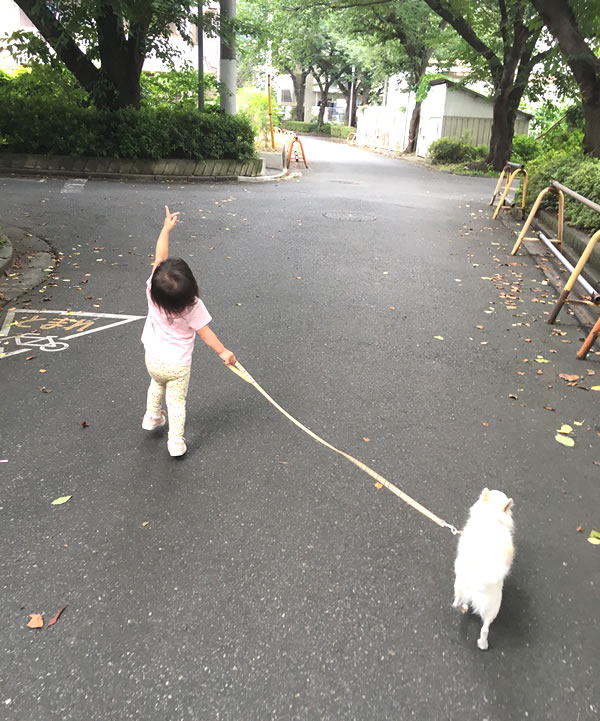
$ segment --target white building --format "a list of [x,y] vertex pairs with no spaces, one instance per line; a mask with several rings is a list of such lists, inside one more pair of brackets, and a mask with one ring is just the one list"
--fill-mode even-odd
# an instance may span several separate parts
[[[292,79],[288,74],[274,76],[273,83],[277,93],[277,102],[284,111],[286,119],[295,118],[294,110],[296,106],[296,99]],[[315,79],[310,73],[306,80],[304,98],[304,122],[310,122],[316,119],[319,113],[321,97],[321,92]],[[330,104],[326,109],[324,118],[325,122],[345,122],[346,104],[346,97],[336,85],[329,89],[328,99]]]
[[[489,145],[493,113],[493,100],[479,93],[459,86],[446,79],[433,80],[428,95],[422,103],[416,154],[425,157],[432,142],[442,137],[462,139],[473,145]],[[397,151],[403,151],[408,142],[409,124],[415,104],[415,95],[402,90],[396,78],[391,81],[382,106],[367,106],[359,111],[357,118],[357,144]],[[515,134],[528,134],[530,115],[518,109],[515,125]]]

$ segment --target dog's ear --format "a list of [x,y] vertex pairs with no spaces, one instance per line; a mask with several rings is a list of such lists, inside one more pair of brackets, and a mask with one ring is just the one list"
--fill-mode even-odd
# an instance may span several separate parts
[[484,488],[480,496],[479,500],[483,502],[484,503],[488,502],[490,492],[488,488]]
[[510,497],[502,509],[504,513],[508,512],[512,507],[514,503],[513,499],[511,498]]

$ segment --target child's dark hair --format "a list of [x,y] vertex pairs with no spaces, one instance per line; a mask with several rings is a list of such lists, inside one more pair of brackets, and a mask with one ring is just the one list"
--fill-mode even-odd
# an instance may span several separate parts
[[182,258],[170,257],[161,262],[155,269],[152,276],[150,292],[153,302],[169,316],[179,315],[193,305],[199,294],[198,286],[190,267]]

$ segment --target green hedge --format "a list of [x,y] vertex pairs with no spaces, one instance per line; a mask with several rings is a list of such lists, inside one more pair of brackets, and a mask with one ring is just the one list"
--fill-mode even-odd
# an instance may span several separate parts
[[307,134],[313,134],[332,137],[342,138],[346,138],[357,130],[355,128],[340,124],[331,124],[327,123],[319,128],[316,122],[308,122],[287,120],[282,122],[282,127],[293,132]]
[[162,107],[137,110],[130,108],[117,111],[100,111],[95,108],[66,103],[61,99],[9,96],[3,99],[0,123],[0,148],[13,152],[130,158],[188,158],[200,160],[209,159],[246,159],[254,156],[254,132],[247,118],[212,112],[201,113],[192,109]]
[[510,160],[513,162],[527,164],[541,153],[541,148],[539,143],[534,137],[525,135],[514,135],[512,143],[512,150]]
[[446,164],[465,163],[482,160],[486,157],[488,150],[485,145],[473,146],[461,140],[455,138],[443,137],[431,143],[428,150],[428,154],[431,158],[434,164]]
[[[528,177],[527,206],[531,208],[539,193],[554,180],[566,186],[600,205],[600,159],[585,155],[581,152],[549,151],[527,164]],[[600,229],[600,214],[566,195],[565,198],[565,221],[572,226],[593,231]],[[547,193],[542,200],[542,207],[553,209],[558,208],[558,197],[556,193]],[[518,203],[522,195],[519,189]]]

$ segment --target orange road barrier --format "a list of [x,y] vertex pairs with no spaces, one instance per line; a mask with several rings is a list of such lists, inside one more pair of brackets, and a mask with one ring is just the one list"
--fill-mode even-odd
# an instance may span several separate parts
[[491,200],[489,204],[493,206],[504,179],[506,184],[492,218],[496,219],[500,210],[510,210],[514,204],[505,204],[506,198],[517,175],[521,172],[523,180],[523,187],[521,209],[522,218],[524,217],[528,179],[528,175],[524,165],[508,161],[501,172]]
[[[581,275],[583,269],[600,237],[600,230],[593,234],[587,244],[577,264],[573,267],[554,244],[558,244],[562,250],[564,218],[564,195],[566,194],[600,213],[600,205],[590,200],[553,180],[550,185],[540,192],[510,254],[515,256],[523,240],[542,240],[549,248],[562,262],[572,272],[563,289],[547,321],[550,325],[554,323],[562,307],[567,300],[574,285],[577,281],[590,293],[590,300],[581,299],[577,301],[588,304],[600,304],[600,295]],[[531,224],[544,196],[550,192],[557,192],[559,202],[557,232],[557,239],[548,239],[543,233],[539,233],[539,237],[526,237],[526,233]]]
[[292,152],[294,152],[294,159],[296,163],[300,162],[298,154],[298,148],[295,146],[298,145],[300,150],[305,167],[308,168],[308,165],[304,151],[302,143],[296,133],[293,133],[293,137],[290,138],[290,142],[288,147],[287,162],[287,168],[291,167],[290,166],[290,162],[292,157]]
[[577,359],[584,360],[591,349],[594,343],[600,334],[600,317],[592,329],[579,350],[576,355]]

